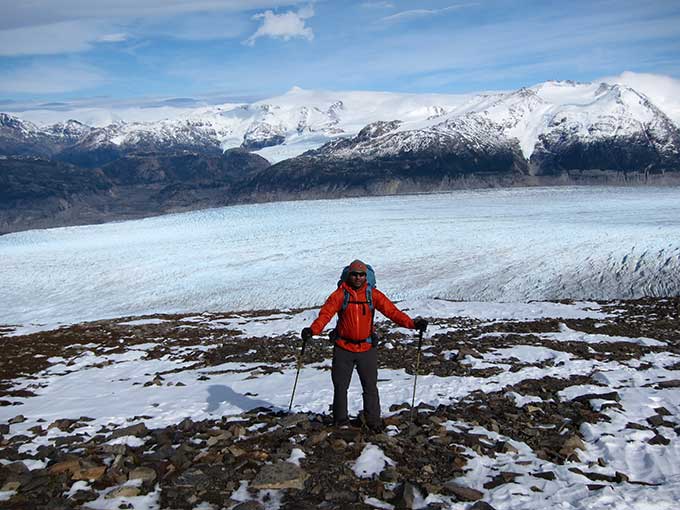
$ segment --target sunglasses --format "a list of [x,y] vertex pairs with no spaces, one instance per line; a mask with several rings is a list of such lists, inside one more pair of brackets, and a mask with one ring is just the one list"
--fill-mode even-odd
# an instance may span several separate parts
[[351,277],[365,277],[366,275],[366,273],[364,272],[350,272],[349,275]]

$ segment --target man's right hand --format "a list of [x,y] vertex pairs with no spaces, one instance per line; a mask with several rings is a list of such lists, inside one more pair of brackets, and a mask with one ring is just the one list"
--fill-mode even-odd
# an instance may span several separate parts
[[418,317],[418,318],[414,319],[414,328],[419,331],[423,332],[427,329],[428,323],[428,321],[422,318]]
[[304,327],[301,333],[302,340],[305,341],[311,340],[313,335],[312,331],[310,327]]

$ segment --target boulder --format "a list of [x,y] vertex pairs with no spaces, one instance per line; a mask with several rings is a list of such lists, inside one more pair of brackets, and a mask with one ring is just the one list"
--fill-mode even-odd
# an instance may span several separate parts
[[149,467],[138,467],[129,472],[129,480],[139,479],[145,482],[153,482],[157,477],[156,471]]
[[140,495],[141,490],[137,487],[128,486],[124,486],[115,489],[107,494],[104,499],[111,499],[121,497],[134,497]]
[[559,452],[565,459],[568,459],[575,455],[575,450],[578,449],[585,450],[586,446],[582,439],[576,435],[572,435],[563,443],[562,447]]
[[231,509],[233,510],[264,510],[265,508],[261,503],[257,501],[252,500],[250,501],[242,502]]
[[117,429],[112,432],[107,440],[128,436],[143,437],[149,434],[149,431],[144,423],[141,423]]
[[483,497],[483,493],[477,490],[458,484],[453,481],[448,481],[443,487],[446,492],[447,493],[454,496],[459,501],[475,501],[479,500]]
[[406,481],[397,489],[395,498],[393,501],[397,509],[411,509],[416,508],[419,498],[427,498],[427,493],[425,489],[412,482]]
[[288,462],[277,462],[279,463],[265,465],[256,476],[250,486],[253,489],[259,490],[266,489],[296,489],[300,490],[304,488],[304,482],[310,476],[295,464]]
[[286,416],[282,419],[280,423],[282,427],[286,428],[290,428],[304,423],[309,421],[309,416],[303,413],[298,414],[290,414]]
[[8,424],[10,425],[22,423],[26,421],[26,417],[22,415],[18,415],[8,420]]
[[64,432],[68,432],[71,428],[77,421],[72,419],[59,419],[51,423],[48,427],[48,429],[57,428]]
[[470,506],[467,510],[496,510],[493,506],[486,502],[482,501],[477,501],[477,502]]
[[106,471],[107,467],[105,466],[95,466],[97,467],[84,468],[73,473],[72,478],[74,480],[89,480],[89,481],[101,479],[104,475]]
[[79,459],[75,458],[63,461],[54,464],[49,467],[48,472],[52,475],[58,475],[67,472],[72,474],[80,470],[80,464]]
[[657,433],[655,436],[648,441],[648,444],[655,445],[667,445],[671,442],[670,441],[669,439],[662,435]]

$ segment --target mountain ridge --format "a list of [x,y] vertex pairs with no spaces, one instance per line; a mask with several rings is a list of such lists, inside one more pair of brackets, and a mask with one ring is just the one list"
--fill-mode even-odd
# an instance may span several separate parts
[[[437,191],[457,188],[567,184],[650,183],[664,185],[680,182],[680,129],[664,111],[643,94],[623,85],[550,81],[516,91],[451,96],[356,92],[318,92],[293,89],[284,95],[255,103],[198,108],[185,115],[153,122],[115,122],[99,128],[71,120],[43,127],[7,114],[0,115],[0,178],[11,187],[22,181],[35,196],[0,204],[0,232],[29,228],[143,216],[171,211],[248,202]],[[109,194],[94,193],[83,169],[98,172],[111,184]],[[40,159],[33,184],[18,176],[33,158]],[[60,206],[41,208],[47,192]],[[228,180],[224,181],[224,158],[231,160]],[[187,166],[178,170],[178,162]]]
[[[120,121],[97,127],[90,126],[76,144],[91,150],[100,143],[123,147],[152,141],[158,146],[185,144],[200,152],[201,147],[226,149],[240,147],[256,151],[284,144],[289,148],[288,155],[296,156],[312,148],[317,148],[337,137],[354,136],[367,125],[377,121],[401,120],[405,125],[422,123],[446,115],[460,116],[469,113],[482,113],[501,126],[512,136],[519,136],[518,130],[541,132],[542,111],[534,118],[528,115],[541,108],[552,107],[551,116],[558,115],[560,109],[570,105],[597,117],[598,111],[589,111],[601,96],[611,90],[635,90],[621,85],[552,81],[507,92],[458,95],[404,94],[369,92],[318,92],[294,88],[284,95],[248,104],[230,104],[198,108],[177,116],[153,122]],[[54,137],[59,130],[52,125],[41,127],[14,115],[15,120],[26,125],[27,132],[37,133],[51,131]],[[661,106],[653,104],[645,95],[635,92],[656,110],[656,114],[668,117]],[[265,150],[262,155],[275,164],[283,157]],[[522,145],[525,156],[529,159],[533,145],[528,141]],[[0,140],[6,134],[0,121]],[[668,119],[676,128],[677,124]]]

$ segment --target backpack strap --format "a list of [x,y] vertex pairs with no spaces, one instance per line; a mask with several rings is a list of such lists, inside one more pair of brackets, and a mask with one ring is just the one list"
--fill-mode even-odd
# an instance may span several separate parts
[[366,302],[367,302],[372,313],[374,313],[373,294],[373,285],[368,284],[366,288]]
[[344,296],[343,303],[341,309],[339,313],[343,313],[346,309],[350,301],[350,297],[351,297],[349,293],[346,289],[343,288]]
[[343,303],[341,307],[340,314],[344,312],[349,304],[367,304],[372,314],[374,314],[373,292],[373,286],[367,285],[365,293],[366,299],[365,301],[352,301],[350,294],[347,290],[343,288],[344,296]]

